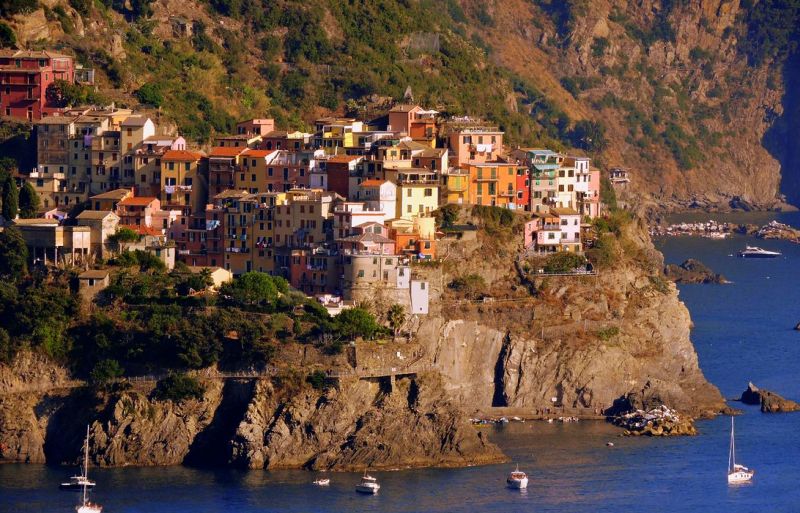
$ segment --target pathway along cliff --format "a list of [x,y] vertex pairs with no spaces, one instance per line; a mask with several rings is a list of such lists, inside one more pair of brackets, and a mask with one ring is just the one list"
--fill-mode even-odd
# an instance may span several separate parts
[[[544,411],[553,407],[578,408],[592,412],[666,405],[690,416],[712,415],[726,408],[719,391],[705,380],[689,337],[691,321],[674,285],[663,278],[661,255],[654,249],[643,226],[623,219],[601,230],[591,254],[600,272],[595,276],[544,277],[538,270],[542,261],[520,254],[518,224],[499,226],[488,223],[474,241],[443,242],[443,265],[415,269],[431,283],[432,314],[408,321],[413,342],[391,343],[386,347],[358,343],[355,357],[401,368],[402,362],[391,361],[399,354],[423,354],[414,372],[383,378],[354,375],[333,380],[322,390],[305,383],[303,372],[284,370],[267,379],[208,380],[202,398],[176,403],[154,399],[151,386],[104,393],[70,386],[69,372],[35,355],[23,352],[11,366],[0,366],[0,461],[69,463],[77,461],[83,425],[92,425],[91,459],[98,465],[226,465],[247,468],[307,468],[341,470],[427,466],[460,466],[504,461],[501,451],[469,423],[469,416],[499,407]],[[297,354],[297,348],[283,348],[286,355]],[[476,304],[475,297],[492,298]],[[324,362],[323,354],[310,359]],[[373,300],[381,307],[380,293]]]

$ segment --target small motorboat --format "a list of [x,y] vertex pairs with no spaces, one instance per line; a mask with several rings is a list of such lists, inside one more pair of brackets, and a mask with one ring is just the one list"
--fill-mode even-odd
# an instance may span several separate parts
[[514,489],[526,489],[528,482],[528,477],[524,472],[520,471],[518,465],[517,465],[516,469],[509,474],[507,478],[507,487]]
[[738,252],[738,256],[744,258],[774,258],[782,254],[779,252],[765,250],[761,248],[752,246],[747,246],[744,250]]
[[85,475],[81,474],[82,475],[71,476],[68,482],[64,482],[60,483],[59,488],[62,490],[81,491],[85,485],[89,489],[93,489],[96,483],[88,479]]
[[359,484],[355,488],[357,492],[365,494],[375,494],[379,492],[380,486],[378,483],[376,478],[371,476],[365,471],[364,475],[363,475]]
[[320,478],[313,481],[314,486],[315,485],[320,486],[329,486],[330,484],[330,479],[328,478]]

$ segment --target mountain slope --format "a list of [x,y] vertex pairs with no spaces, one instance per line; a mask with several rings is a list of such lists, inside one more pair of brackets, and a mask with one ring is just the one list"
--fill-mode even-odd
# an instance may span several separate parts
[[[214,133],[229,131],[237,118],[268,113],[281,125],[304,129],[313,118],[331,112],[376,116],[411,85],[415,101],[447,113],[484,116],[502,126],[512,144],[577,149],[591,154],[602,167],[620,165],[633,169],[635,188],[647,194],[647,204],[668,208],[684,208],[691,205],[724,205],[738,197],[761,208],[779,204],[780,165],[762,146],[762,138],[783,110],[782,65],[797,40],[795,23],[800,17],[800,2],[773,0],[488,0],[347,0],[289,0],[131,1],[43,0],[40,8],[9,17],[19,45],[58,47],[75,53],[83,63],[101,68],[100,92],[121,104],[143,103],[159,108],[164,121],[173,121],[188,137],[208,142]],[[194,34],[177,36],[175,20],[186,19]]]

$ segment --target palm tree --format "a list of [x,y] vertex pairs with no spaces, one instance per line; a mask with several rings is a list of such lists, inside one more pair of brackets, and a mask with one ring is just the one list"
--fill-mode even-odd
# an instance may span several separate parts
[[406,315],[404,306],[400,304],[393,304],[390,308],[387,316],[390,325],[393,330],[394,338],[397,338],[398,334],[406,319]]

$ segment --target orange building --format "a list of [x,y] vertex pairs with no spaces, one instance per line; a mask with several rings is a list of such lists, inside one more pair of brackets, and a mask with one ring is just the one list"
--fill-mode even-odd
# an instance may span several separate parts
[[517,208],[516,201],[518,184],[517,177],[517,164],[502,162],[492,162],[480,163],[472,162],[465,166],[469,173],[469,193],[467,201],[470,204],[511,208]]

